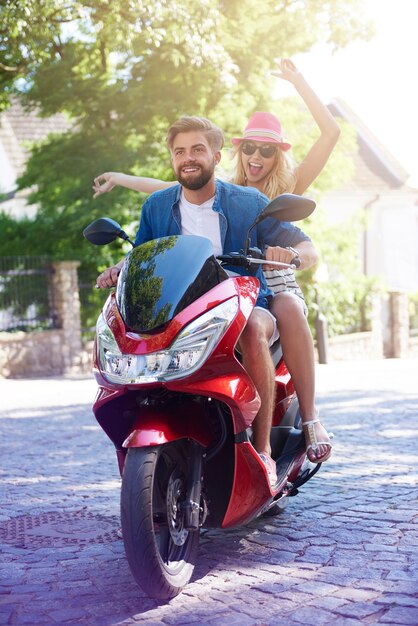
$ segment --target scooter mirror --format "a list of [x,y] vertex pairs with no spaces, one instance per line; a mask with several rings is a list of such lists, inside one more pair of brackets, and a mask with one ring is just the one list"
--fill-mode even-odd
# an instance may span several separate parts
[[310,215],[316,207],[316,203],[311,199],[294,194],[281,194],[266,205],[262,211],[251,225],[247,233],[245,249],[247,255],[250,245],[250,232],[259,222],[269,217],[282,221],[291,222],[304,219]]
[[278,220],[292,222],[301,220],[306,218],[313,213],[316,207],[316,203],[311,199],[301,196],[293,194],[281,194],[281,195],[273,199],[264,209],[257,219],[256,223],[267,217],[273,217]]
[[134,245],[130,240],[128,236],[117,222],[110,218],[99,218],[87,226],[83,231],[84,237],[91,243],[95,245],[104,245],[110,243],[116,239],[121,238]]

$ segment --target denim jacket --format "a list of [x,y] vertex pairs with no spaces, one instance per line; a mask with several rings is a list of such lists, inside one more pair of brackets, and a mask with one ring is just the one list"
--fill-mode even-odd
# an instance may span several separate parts
[[[212,209],[219,213],[220,230],[223,253],[238,252],[244,248],[247,231],[257,216],[269,201],[267,197],[254,188],[238,186],[217,179],[215,199]],[[181,218],[179,204],[181,186],[179,184],[151,194],[143,205],[140,223],[134,245],[138,245],[150,240],[161,237],[181,234]],[[266,245],[286,247],[294,246],[302,241],[310,241],[309,237],[291,223],[278,221],[273,218],[268,218],[255,226],[251,232],[251,246],[258,246],[262,251]],[[255,273],[260,282],[260,288],[257,305],[268,309],[268,299],[274,294],[267,285],[260,265]],[[246,269],[234,267],[233,270],[244,275],[249,273]]]

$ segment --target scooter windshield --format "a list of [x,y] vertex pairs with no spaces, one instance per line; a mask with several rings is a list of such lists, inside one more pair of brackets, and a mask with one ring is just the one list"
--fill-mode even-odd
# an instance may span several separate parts
[[207,238],[195,236],[169,236],[147,242],[133,249],[126,259],[119,276],[116,294],[116,298],[119,310],[128,328],[137,333],[147,333],[157,330],[204,293],[229,277],[214,257],[211,243]]

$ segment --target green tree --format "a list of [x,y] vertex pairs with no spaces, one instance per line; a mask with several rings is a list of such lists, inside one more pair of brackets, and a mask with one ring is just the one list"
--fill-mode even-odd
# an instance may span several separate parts
[[337,48],[356,38],[366,38],[372,33],[370,24],[364,20],[361,0],[265,0],[261,7],[257,0],[157,0],[152,3],[136,0],[3,0],[0,6],[0,108],[6,106],[11,96],[19,96],[27,107],[37,107],[44,116],[64,111],[73,125],[71,130],[35,146],[18,186],[31,189],[29,200],[39,206],[36,219],[8,229],[10,238],[0,231],[0,244],[21,251],[21,240],[16,233],[24,231],[25,252],[35,254],[39,250],[56,258],[74,258],[82,261],[82,269],[93,274],[120,254],[120,245],[95,249],[82,239],[81,232],[88,222],[103,214],[113,217],[132,233],[139,218],[140,196],[121,189],[93,201],[91,187],[94,176],[103,171],[114,169],[169,179],[172,175],[164,140],[168,124],[181,114],[203,114],[221,125],[228,135],[240,131],[248,115],[256,109],[270,109],[272,81],[268,73],[275,58],[309,50],[317,41],[329,42]]
[[[361,1],[265,0],[262,12],[256,0],[203,0],[199,3],[189,0],[146,3],[139,0],[22,0],[18,3],[7,0],[1,6],[2,37],[0,47],[0,71],[3,101],[12,93],[19,93],[28,107],[37,105],[43,115],[65,111],[73,122],[72,132],[50,139],[35,148],[19,186],[34,188],[29,200],[39,204],[38,216],[47,213],[45,240],[49,239],[47,227],[63,213],[69,214],[72,223],[108,209],[123,222],[137,218],[136,199],[132,194],[117,194],[93,203],[90,191],[92,179],[97,172],[116,169],[169,177],[170,169],[164,142],[166,128],[178,115],[191,112],[210,116],[228,132],[240,131],[246,118],[255,108],[270,108],[272,79],[267,75],[274,58],[307,50],[319,39],[339,47],[356,37],[366,37],[370,30],[362,15]],[[53,252],[65,243],[50,243]],[[70,237],[68,249],[74,251],[74,240]]]

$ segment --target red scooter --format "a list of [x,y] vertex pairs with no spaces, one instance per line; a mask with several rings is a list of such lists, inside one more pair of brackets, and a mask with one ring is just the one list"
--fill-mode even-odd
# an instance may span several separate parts
[[[242,252],[214,258],[209,240],[195,236],[170,236],[154,240],[133,248],[126,258],[120,273],[116,290],[109,297],[98,320],[94,354],[94,371],[99,387],[93,410],[98,422],[115,445],[122,477],[121,500],[122,533],[128,562],[137,582],[150,597],[168,599],[178,594],[190,580],[197,559],[200,528],[229,528],[244,524],[258,516],[278,514],[301,485],[311,478],[320,467],[306,462],[305,445],[294,387],[282,355],[279,341],[271,348],[276,370],[276,399],[271,436],[272,457],[276,460],[279,486],[272,492],[264,465],[251,443],[251,424],[260,406],[259,396],[236,351],[236,344],[257,299],[260,281],[253,276],[227,272],[226,267],[245,268],[245,274],[251,274],[256,266],[264,262],[260,251],[249,247],[251,228]],[[285,193],[268,204],[251,227],[270,216],[287,222],[306,218],[316,207],[312,200]],[[84,230],[85,237],[94,244],[103,245],[119,237],[130,240],[115,221],[101,217]]]

